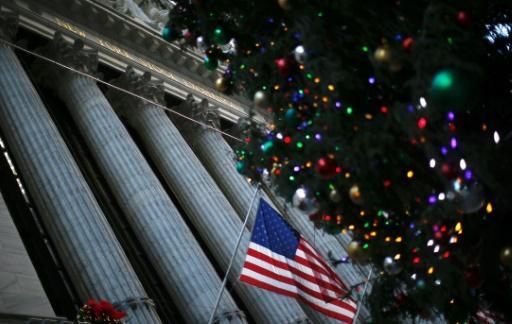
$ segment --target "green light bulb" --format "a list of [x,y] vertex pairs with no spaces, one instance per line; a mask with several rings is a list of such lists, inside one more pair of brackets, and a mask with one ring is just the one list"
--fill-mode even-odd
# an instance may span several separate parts
[[432,85],[433,89],[440,90],[446,90],[453,86],[454,81],[454,77],[452,73],[449,71],[440,71],[434,78],[432,82]]

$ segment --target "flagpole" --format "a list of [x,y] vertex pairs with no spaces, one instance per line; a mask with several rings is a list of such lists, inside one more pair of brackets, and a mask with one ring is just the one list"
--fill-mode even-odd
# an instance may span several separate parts
[[371,278],[373,269],[371,268],[368,275],[363,291],[357,307],[356,313],[354,316],[352,323],[354,323],[355,324],[360,312],[361,306],[365,295],[368,287],[369,282]]
[[245,219],[239,234],[238,239],[230,259],[229,264],[217,297],[214,308],[209,319],[208,324],[212,324],[214,316],[216,312],[222,296],[225,287],[227,282],[229,273],[233,264],[234,259],[241,241],[243,234],[251,212],[255,199],[260,188],[260,183],[258,183],[255,191],[246,214]]

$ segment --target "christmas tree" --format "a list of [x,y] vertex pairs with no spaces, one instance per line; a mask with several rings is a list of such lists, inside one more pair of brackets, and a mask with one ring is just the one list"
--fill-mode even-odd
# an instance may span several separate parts
[[450,322],[476,321],[477,316],[512,318],[512,97],[512,7],[509,1],[402,1],[370,0],[366,1],[244,0],[235,1],[189,0],[178,2],[171,12],[162,36],[170,41],[177,40],[204,53],[204,65],[211,70],[223,67],[224,75],[214,83],[218,91],[247,95],[254,103],[250,114],[261,113],[271,117],[265,126],[250,120],[243,134],[243,144],[237,150],[237,170],[252,179],[270,181],[277,192],[305,212],[316,226],[333,235],[348,231],[354,237],[347,251],[353,262],[370,263],[380,272],[373,283],[369,302],[374,323],[407,318],[444,318]]

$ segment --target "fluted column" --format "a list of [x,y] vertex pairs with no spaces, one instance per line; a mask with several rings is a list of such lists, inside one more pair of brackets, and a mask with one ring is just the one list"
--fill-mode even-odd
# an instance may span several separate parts
[[[156,165],[171,188],[188,216],[222,269],[226,270],[242,224],[235,211],[170,120],[162,109],[152,104],[126,96],[124,101],[114,100],[120,111],[127,116],[129,121],[139,133],[144,144]],[[302,322],[307,320],[306,316],[296,301],[258,288],[241,283],[238,279],[250,238],[250,233],[246,230],[243,234],[242,242],[235,259],[233,268],[230,274],[230,281],[233,288],[241,298],[257,323],[290,323]],[[149,78],[148,74],[139,82],[125,82],[123,86],[139,93],[145,88],[151,88],[154,94],[153,100],[162,99],[163,92],[161,86],[154,82],[148,82]]]
[[[153,265],[187,323],[206,323],[215,302],[216,293],[221,282],[218,276],[173,203],[126,129],[95,82],[91,79],[72,72],[43,67],[39,73],[43,79],[58,80],[54,84],[59,96],[65,103],[70,113],[114,195]],[[81,43],[69,44],[60,36],[56,36],[44,51],[66,65],[91,73],[97,69],[97,55],[95,51],[83,49]],[[226,293],[219,307],[218,321],[222,323],[245,323],[245,316],[238,309],[230,294]]]
[[[193,149],[216,182],[223,191],[230,202],[235,208],[241,218],[245,217],[254,189],[243,176],[239,174],[235,167],[235,155],[232,149],[220,133],[191,122],[182,122],[179,128]],[[330,253],[338,259],[347,254],[334,235],[329,235],[319,231],[315,231],[313,223],[301,212],[294,208],[287,208],[282,199],[278,199],[275,203],[281,206],[278,210],[286,210],[284,217],[325,257]],[[217,111],[209,106],[205,99],[200,104],[189,99],[186,105],[183,105],[181,112],[187,114],[192,118],[219,129],[219,116]],[[352,264],[340,264],[334,269],[344,283],[349,286],[359,283],[365,279],[364,273],[357,267]],[[256,215],[256,210],[252,210],[247,227],[251,228]],[[331,320],[315,311],[315,315],[307,314],[315,317],[323,322]],[[272,200],[265,194],[266,200],[272,204]],[[367,314],[365,309],[362,314]]]
[[[0,48],[0,126],[28,190],[42,218],[43,222],[80,297],[84,302],[89,298],[103,298],[115,303],[133,297],[145,297],[146,294],[98,205],[51,118],[13,51],[2,44]],[[160,321],[153,307],[142,305],[136,308],[127,310],[131,323],[159,323]],[[11,17],[0,17],[0,34],[2,38],[10,37],[8,30],[17,23]]]

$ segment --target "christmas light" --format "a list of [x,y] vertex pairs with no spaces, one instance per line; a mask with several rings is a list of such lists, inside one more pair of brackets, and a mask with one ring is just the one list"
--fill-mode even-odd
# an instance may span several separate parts
[[462,158],[459,162],[459,165],[461,170],[465,170],[467,166],[466,163],[467,162],[463,159]]
[[423,117],[421,117],[418,121],[417,126],[418,124],[418,128],[423,129],[426,127],[427,123],[427,119]]
[[426,108],[427,106],[427,102],[425,98],[424,97],[420,97],[419,101],[420,103],[421,108]]
[[457,146],[457,139],[454,137],[452,137],[450,141],[450,145],[452,149],[455,149]]
[[498,132],[496,131],[494,131],[493,136],[494,141],[497,145],[500,141],[500,136]]
[[488,202],[486,206],[486,212],[489,214],[493,212],[493,207],[491,203],[492,202]]

